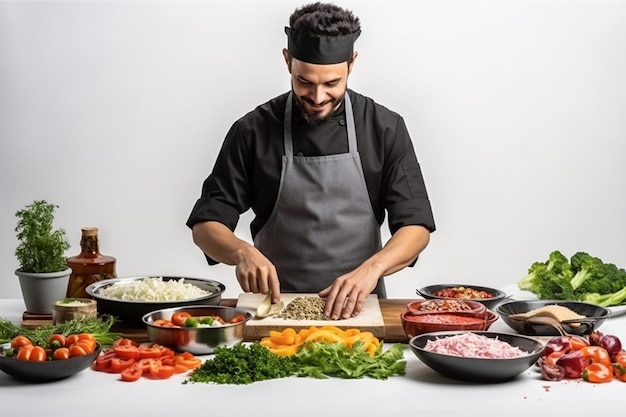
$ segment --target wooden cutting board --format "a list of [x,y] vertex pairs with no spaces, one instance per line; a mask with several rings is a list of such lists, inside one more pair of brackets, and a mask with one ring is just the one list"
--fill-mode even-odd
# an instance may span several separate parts
[[[371,294],[366,300],[362,311],[358,316],[339,320],[302,320],[286,319],[274,316],[261,319],[253,319],[247,322],[245,332],[245,340],[257,340],[268,335],[271,330],[281,331],[289,327],[298,330],[315,326],[333,325],[341,329],[357,328],[363,331],[367,331],[372,332],[377,338],[384,339],[385,326],[377,295]],[[243,293],[239,295],[236,307],[242,309],[249,311],[254,315],[265,295],[261,294]],[[284,302],[286,307],[291,301],[300,296],[310,296],[313,294],[286,293],[288,294],[281,294],[281,298]]]

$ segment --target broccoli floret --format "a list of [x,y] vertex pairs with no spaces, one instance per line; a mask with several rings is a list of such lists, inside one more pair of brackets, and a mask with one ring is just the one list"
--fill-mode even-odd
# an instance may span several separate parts
[[534,262],[528,270],[527,275],[522,278],[518,281],[518,289],[530,291],[534,293],[534,285],[538,284],[538,280],[537,278],[539,270],[546,270],[546,263],[540,262]]
[[563,254],[560,251],[556,250],[551,252],[547,263],[547,269],[555,273],[571,279],[574,275],[569,259]]
[[563,300],[574,299],[574,291],[570,281],[570,277],[545,268],[546,269],[540,269],[536,272],[537,276],[536,282],[533,286],[534,292],[539,299],[548,300]]
[[596,257],[594,257],[585,252],[577,252],[572,256],[570,261],[573,272],[574,270],[574,275],[571,281],[572,285],[575,290],[590,278],[602,277],[605,273],[603,270],[605,266],[603,261]]
[[[545,262],[534,262],[528,270],[528,274],[518,281],[518,289],[530,291],[538,295],[546,285],[546,283],[542,282],[545,278],[544,273],[548,271],[561,276],[569,281],[573,276],[573,272],[570,266],[569,260],[560,251],[556,250],[549,254],[549,259]],[[554,290],[547,292],[556,292]],[[550,286],[554,286],[553,282]],[[567,293],[569,290],[565,290]]]
[[621,304],[626,300],[626,287],[624,287],[620,290],[609,294],[589,293],[584,294],[580,297],[580,301],[599,305],[605,307],[613,306]]

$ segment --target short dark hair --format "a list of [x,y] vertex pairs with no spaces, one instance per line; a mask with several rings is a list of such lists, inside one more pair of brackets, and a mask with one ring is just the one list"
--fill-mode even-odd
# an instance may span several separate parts
[[337,36],[353,34],[360,30],[360,19],[350,11],[333,4],[327,3],[317,2],[302,6],[294,11],[290,17],[289,22],[290,27],[306,33],[310,36],[322,37],[323,36]]

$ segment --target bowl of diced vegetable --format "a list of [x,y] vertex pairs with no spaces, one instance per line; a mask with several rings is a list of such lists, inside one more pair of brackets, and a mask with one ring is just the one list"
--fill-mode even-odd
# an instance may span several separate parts
[[531,337],[509,333],[504,333],[485,331],[441,331],[421,334],[410,339],[409,345],[414,354],[427,366],[441,375],[452,379],[470,382],[495,383],[512,380],[531,368],[543,353],[544,347],[542,342]]
[[212,354],[216,347],[231,347],[243,341],[247,322],[251,319],[252,315],[249,311],[233,307],[196,305],[156,310],[143,316],[142,320],[146,327],[148,336],[151,342],[165,346],[178,351],[185,351],[198,355]]
[[169,308],[196,305],[218,305],[225,290],[225,285],[217,281],[200,278],[165,276],[139,276],[102,280],[88,285],[86,291],[89,296],[96,300],[98,315],[106,314],[114,316],[126,325],[133,327],[143,327],[142,317],[149,312]]
[[425,286],[416,290],[416,293],[426,299],[453,299],[478,302],[484,304],[488,309],[492,309],[509,297],[504,291],[494,288],[470,284],[436,284]]

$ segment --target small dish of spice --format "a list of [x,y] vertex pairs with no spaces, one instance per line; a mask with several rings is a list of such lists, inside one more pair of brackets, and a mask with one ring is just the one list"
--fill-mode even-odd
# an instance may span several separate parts
[[61,323],[75,319],[93,318],[97,317],[97,304],[95,300],[88,298],[65,298],[55,302],[53,306],[53,324]]

